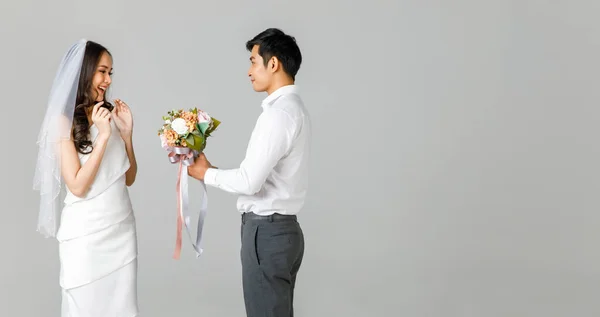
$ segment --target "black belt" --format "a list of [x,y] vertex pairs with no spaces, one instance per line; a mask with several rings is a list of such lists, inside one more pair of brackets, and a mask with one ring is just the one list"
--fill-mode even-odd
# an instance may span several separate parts
[[274,213],[276,214],[262,216],[260,215],[255,214],[251,212],[246,212],[241,214],[242,222],[244,223],[247,221],[266,221],[270,222],[283,221],[296,221],[297,219],[296,215],[285,215]]

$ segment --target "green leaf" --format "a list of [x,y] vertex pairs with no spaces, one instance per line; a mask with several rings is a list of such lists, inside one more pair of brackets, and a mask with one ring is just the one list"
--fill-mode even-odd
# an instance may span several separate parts
[[194,136],[192,134],[188,134],[187,137],[185,137],[186,142],[191,146],[194,146],[195,142]]
[[205,132],[205,133],[206,136],[210,136],[211,133],[216,130],[216,129],[220,124],[221,122],[219,120],[212,118],[212,123],[209,127]]
[[206,134],[205,133],[209,126],[209,123],[207,122],[202,122],[204,123],[199,123],[197,124],[198,128],[201,132],[202,134]]
[[188,140],[189,147],[194,150],[198,151],[202,151],[203,150],[205,146],[204,141],[205,141],[203,137],[198,135],[192,134],[190,134],[190,138],[194,141],[190,142]]

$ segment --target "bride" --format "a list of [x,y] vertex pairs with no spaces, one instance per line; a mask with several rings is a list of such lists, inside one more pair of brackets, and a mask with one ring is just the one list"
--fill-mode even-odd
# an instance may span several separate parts
[[[47,237],[55,237],[59,243],[60,273],[60,285],[62,289],[62,317],[133,317],[138,315],[137,292],[137,239],[135,218],[127,187],[135,182],[137,166],[132,144],[133,119],[128,105],[118,99],[113,106],[106,99],[106,93],[112,81],[112,55],[101,44],[81,39],[71,47],[63,58],[53,83],[44,119],[38,139],[39,151],[33,188],[40,190],[40,207],[38,223],[38,231]],[[62,211],[58,197],[64,182],[66,194]],[[56,224],[60,211],[60,227]]]

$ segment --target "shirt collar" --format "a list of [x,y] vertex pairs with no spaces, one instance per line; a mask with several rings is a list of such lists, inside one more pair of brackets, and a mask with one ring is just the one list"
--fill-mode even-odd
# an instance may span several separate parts
[[282,86],[272,93],[265,98],[262,102],[261,106],[264,108],[271,105],[276,99],[283,95],[287,94],[296,93],[298,90],[297,86],[293,84],[290,85]]

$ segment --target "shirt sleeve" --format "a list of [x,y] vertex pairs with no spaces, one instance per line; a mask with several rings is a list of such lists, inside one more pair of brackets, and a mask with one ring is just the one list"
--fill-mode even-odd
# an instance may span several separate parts
[[262,112],[258,119],[248,145],[245,157],[239,168],[226,170],[211,168],[207,170],[203,181],[208,185],[233,193],[248,195],[252,195],[260,190],[271,172],[278,162],[290,149],[294,138],[297,125],[290,115],[284,111],[270,108]]

